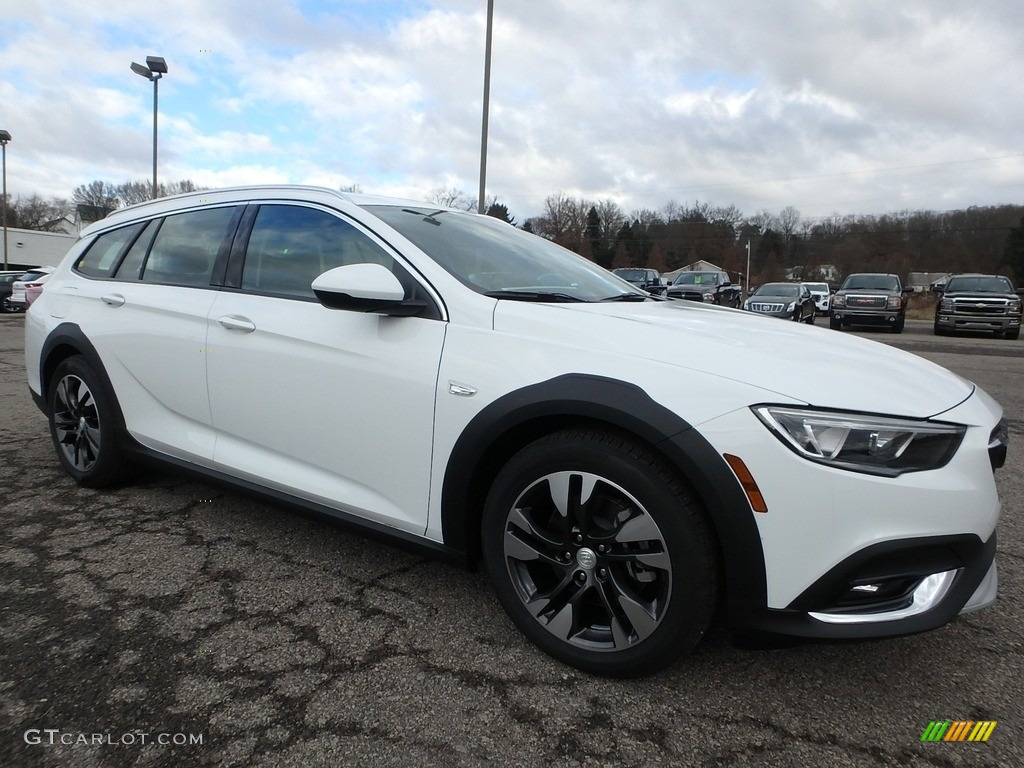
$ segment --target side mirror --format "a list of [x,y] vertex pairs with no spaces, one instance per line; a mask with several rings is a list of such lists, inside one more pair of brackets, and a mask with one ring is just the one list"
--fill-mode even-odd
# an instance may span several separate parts
[[914,293],[915,291],[913,287],[912,287],[906,286],[908,287],[903,287],[901,291],[903,293]]
[[342,266],[329,270],[315,278],[311,286],[314,293],[323,306],[334,309],[398,316],[410,316],[419,314],[427,307],[424,301],[406,301],[404,288],[392,272],[380,264],[367,263]]

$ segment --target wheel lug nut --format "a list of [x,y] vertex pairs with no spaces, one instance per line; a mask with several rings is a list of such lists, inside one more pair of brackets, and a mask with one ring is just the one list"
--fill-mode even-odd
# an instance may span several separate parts
[[583,584],[586,580],[586,574],[582,571],[578,571],[575,577],[577,582]]
[[572,553],[569,551],[563,552],[563,556],[566,561],[571,561],[572,559]]
[[597,548],[598,552],[603,553],[607,552],[607,547],[603,544],[599,544]]
[[597,573],[599,578],[604,579],[607,577],[607,570],[604,568],[600,568]]
[[580,544],[583,542],[583,538],[582,534],[578,533],[574,535],[573,539],[575,543]]

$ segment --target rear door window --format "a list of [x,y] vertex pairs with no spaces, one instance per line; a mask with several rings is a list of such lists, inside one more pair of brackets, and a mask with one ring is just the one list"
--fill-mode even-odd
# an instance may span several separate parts
[[109,276],[116,263],[119,255],[138,233],[143,225],[138,223],[101,234],[80,258],[75,265],[75,270],[84,275],[91,277],[104,278]]

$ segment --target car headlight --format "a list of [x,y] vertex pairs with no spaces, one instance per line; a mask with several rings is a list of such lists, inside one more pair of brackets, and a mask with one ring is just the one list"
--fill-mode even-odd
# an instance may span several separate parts
[[794,301],[789,304],[786,308],[787,313],[788,312],[792,312],[794,311],[796,306],[796,302]]
[[940,311],[952,311],[953,307],[953,303],[951,299],[944,298],[940,300],[939,307]]
[[804,458],[841,469],[891,477],[907,472],[931,470],[944,466],[956,452],[965,432],[965,427],[953,424],[857,413],[848,413],[789,407],[761,405],[751,407],[755,414],[785,444]]
[[1022,304],[1020,300],[1010,300],[1008,303],[1008,311],[1011,313],[1017,313],[1021,312]]
[[743,309],[748,310],[749,310],[750,306],[750,300],[748,299],[743,302]]
[[832,304],[833,308],[838,307],[845,307],[846,303],[846,297],[843,295],[837,295],[832,298]]
[[892,296],[887,298],[887,309],[900,309],[903,304],[903,300],[901,296]]
[[703,302],[709,302],[714,303],[715,297],[713,293],[708,292],[703,295]]

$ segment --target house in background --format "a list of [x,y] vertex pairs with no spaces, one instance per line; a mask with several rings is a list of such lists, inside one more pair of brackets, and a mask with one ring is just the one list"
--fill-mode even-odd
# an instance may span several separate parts
[[916,292],[934,291],[937,286],[944,286],[950,274],[944,272],[940,273],[920,272],[909,272],[907,280],[907,286],[911,288]]

